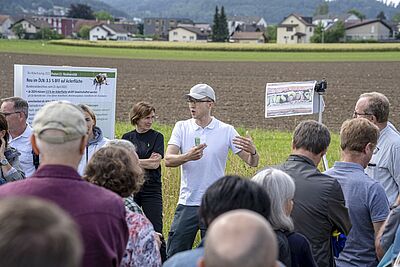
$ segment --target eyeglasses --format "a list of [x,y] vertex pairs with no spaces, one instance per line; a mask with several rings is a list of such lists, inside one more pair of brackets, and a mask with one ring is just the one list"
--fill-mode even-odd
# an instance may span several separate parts
[[203,100],[191,99],[187,99],[186,102],[189,103],[197,103],[208,102],[212,102],[214,101],[208,100]]
[[20,113],[22,112],[20,111],[17,111],[8,113],[4,112],[0,112],[0,114],[5,115],[3,116],[7,117],[13,114]]
[[359,113],[355,111],[354,110],[353,117],[355,118],[359,116],[371,116],[374,114],[366,113]]

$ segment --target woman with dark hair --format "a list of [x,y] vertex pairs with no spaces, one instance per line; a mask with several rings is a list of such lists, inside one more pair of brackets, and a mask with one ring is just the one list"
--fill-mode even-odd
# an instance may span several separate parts
[[[306,237],[294,231],[294,227],[292,219],[290,216],[293,208],[293,200],[295,192],[295,184],[292,178],[284,172],[280,170],[272,168],[267,168],[256,174],[251,180],[265,188],[271,200],[271,216],[269,217],[269,221],[277,236],[279,242],[283,242],[279,239],[286,237],[290,251],[290,263],[286,264],[286,266],[299,267],[316,267],[317,265],[312,254],[311,246]],[[280,251],[279,259],[284,262],[283,258]]]
[[84,155],[83,155],[78,167],[78,171],[80,175],[83,175],[84,170],[90,159],[95,152],[99,149],[105,145],[108,139],[104,137],[102,131],[96,124],[96,116],[93,110],[88,106],[84,104],[77,105],[82,109],[85,119],[87,125],[87,129],[88,139]]
[[204,253],[204,241],[206,238],[205,231],[216,218],[226,212],[238,209],[245,209],[253,211],[261,215],[267,220],[270,216],[270,199],[265,189],[247,179],[242,178],[238,176],[224,176],[216,181],[207,189],[202,198],[199,210],[200,224],[200,228],[204,237],[197,249],[183,251],[175,254],[164,263],[163,267],[193,267],[198,266],[197,263]]
[[[160,163],[164,155],[164,138],[162,134],[152,129],[152,125],[155,118],[155,108],[147,102],[139,102],[132,106],[130,113],[130,122],[135,128],[135,129],[123,135],[122,138],[131,142],[135,145],[137,154],[139,157],[140,166],[145,170],[145,182],[141,190],[134,195],[134,200],[142,209],[147,218],[150,220],[153,225],[156,232],[162,234],[163,230],[162,213],[162,208],[163,204],[162,199],[162,192],[161,169]],[[166,257],[164,240],[163,242],[161,252],[164,261]]]
[[0,113],[0,185],[5,183],[23,179],[26,177],[22,169],[19,161],[19,157],[20,153],[16,149],[9,146],[8,143],[9,135],[8,130],[8,126],[7,121],[5,115]]
[[[131,195],[139,190],[142,183],[143,177],[142,171],[139,165],[137,154],[119,146],[107,146],[98,150],[91,158],[86,168],[83,178],[89,182],[108,189],[125,198]],[[129,231],[129,238],[125,254],[119,267],[146,266],[161,266],[161,259],[157,240],[157,236],[152,225],[146,217],[141,214],[126,209],[126,218]]]

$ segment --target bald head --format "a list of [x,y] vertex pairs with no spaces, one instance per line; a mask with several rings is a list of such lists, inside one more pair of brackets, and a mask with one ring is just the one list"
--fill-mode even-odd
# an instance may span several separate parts
[[276,266],[277,257],[278,255],[277,242],[273,231],[266,219],[254,212],[247,210],[235,210],[223,214],[214,221],[207,232],[203,265],[207,267],[228,266],[234,267],[238,266],[243,267],[271,267]]

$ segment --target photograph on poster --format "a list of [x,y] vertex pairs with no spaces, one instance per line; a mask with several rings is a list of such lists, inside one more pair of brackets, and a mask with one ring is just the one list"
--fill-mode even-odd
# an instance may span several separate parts
[[267,83],[266,88],[266,92],[265,103],[266,107],[265,112],[265,117],[267,118],[287,116],[300,115],[312,114],[314,111],[314,88],[317,81],[306,81],[304,82],[293,82],[271,83]]

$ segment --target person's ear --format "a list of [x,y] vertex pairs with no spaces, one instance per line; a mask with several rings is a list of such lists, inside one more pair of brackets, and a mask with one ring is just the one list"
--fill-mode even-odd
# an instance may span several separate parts
[[371,144],[373,143],[369,143],[364,147],[364,151],[363,152],[367,154],[372,153],[373,153],[373,152],[375,149],[375,145]]
[[30,138],[31,143],[32,147],[32,149],[36,155],[39,155],[40,153],[40,151],[37,145],[36,141],[36,137],[33,133]]
[[80,148],[79,146],[79,151],[80,155],[83,155],[84,154],[88,139],[88,135],[84,135],[81,139]]
[[6,130],[1,130],[0,133],[0,138],[4,137],[6,133]]

